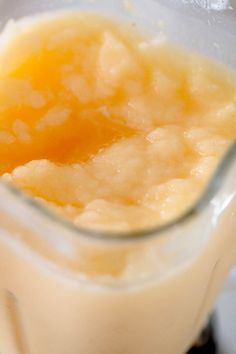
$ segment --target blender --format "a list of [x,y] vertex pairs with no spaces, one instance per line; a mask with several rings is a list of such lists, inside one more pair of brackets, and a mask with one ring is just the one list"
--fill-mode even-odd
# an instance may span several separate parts
[[[210,345],[214,353],[214,343],[205,343],[209,333],[204,330],[202,336],[197,339],[208,320],[217,297],[236,258],[235,219],[236,212],[235,165],[236,145],[233,145],[224,158],[203,194],[193,206],[177,219],[164,226],[124,236],[118,233],[109,234],[87,230],[74,226],[49,212],[25,194],[1,182],[0,191],[0,323],[1,332],[0,352],[11,354],[184,354],[196,342],[198,348]],[[14,4],[3,0],[0,4],[1,28],[10,20],[61,9],[90,10],[129,20],[153,33],[163,33],[174,43],[191,51],[195,51],[235,68],[236,58],[236,27],[235,23],[236,7],[230,1],[210,1],[138,0],[134,2],[114,0],[31,0],[15,0]],[[111,278],[110,269],[125,263],[133,270],[126,279]],[[97,267],[102,268],[100,277],[93,275]],[[155,257],[149,257],[151,251]]]

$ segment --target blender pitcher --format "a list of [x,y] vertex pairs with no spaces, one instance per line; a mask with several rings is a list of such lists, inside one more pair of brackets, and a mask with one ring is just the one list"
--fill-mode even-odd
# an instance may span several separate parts
[[[94,232],[76,227],[51,213],[23,193],[1,182],[0,189],[0,354],[185,354],[194,343],[207,320],[226,277],[236,258],[236,145],[233,145],[224,158],[205,191],[196,204],[183,215],[165,226],[131,234]],[[2,27],[10,20],[46,11],[67,8],[87,9],[126,18],[155,33],[164,32],[171,41],[183,47],[202,53],[236,69],[236,7],[229,1],[204,1],[138,0],[134,2],[114,0],[30,0],[20,0],[8,1],[0,0],[0,21]]]

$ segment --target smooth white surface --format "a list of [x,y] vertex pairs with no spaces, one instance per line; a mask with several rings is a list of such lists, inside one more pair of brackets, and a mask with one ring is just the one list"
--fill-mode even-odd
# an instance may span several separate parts
[[217,335],[220,345],[220,354],[236,354],[236,269],[231,274],[229,280],[226,285],[226,290],[222,294],[219,300],[217,307],[217,321],[216,325],[217,329]]

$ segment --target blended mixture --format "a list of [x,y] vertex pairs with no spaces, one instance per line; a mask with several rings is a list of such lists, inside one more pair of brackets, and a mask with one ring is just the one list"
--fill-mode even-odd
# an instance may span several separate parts
[[[28,193],[44,205],[77,225],[101,230],[128,231],[157,226],[178,216],[199,197],[222,156],[236,136],[236,79],[234,74],[208,59],[177,49],[166,42],[163,36],[148,37],[134,27],[96,14],[77,12],[65,12],[60,14],[40,16],[8,24],[0,37],[0,174],[2,178]],[[235,250],[236,209],[235,176],[231,165],[231,181],[225,179],[218,206],[216,200],[188,222],[181,224],[158,237],[130,242],[110,243],[107,239],[99,242],[83,236],[82,230],[75,233],[17,198],[0,182],[0,353],[6,354],[184,354],[193,343],[204,325],[225,278],[236,257]]]
[[15,31],[10,24],[1,36],[0,56],[0,173],[3,177],[61,214],[76,224],[95,229],[125,231],[150,227],[166,222],[177,216],[195,201],[202,191],[220,159],[236,135],[236,76],[209,60],[175,48],[166,42],[163,36],[148,38],[133,26],[115,21],[99,15],[87,13],[65,13],[52,17],[22,22]]

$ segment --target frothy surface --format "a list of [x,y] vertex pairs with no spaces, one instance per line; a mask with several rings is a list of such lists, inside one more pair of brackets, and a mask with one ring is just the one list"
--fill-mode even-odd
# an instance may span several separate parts
[[86,13],[67,13],[33,22],[27,26],[15,23],[15,32],[0,51],[0,173],[18,187],[26,191],[76,224],[96,229],[126,231],[154,226],[168,221],[177,216],[196,200],[206,184],[220,159],[236,135],[236,83],[235,76],[210,60],[176,49],[161,37],[147,38],[134,27],[98,15]]

